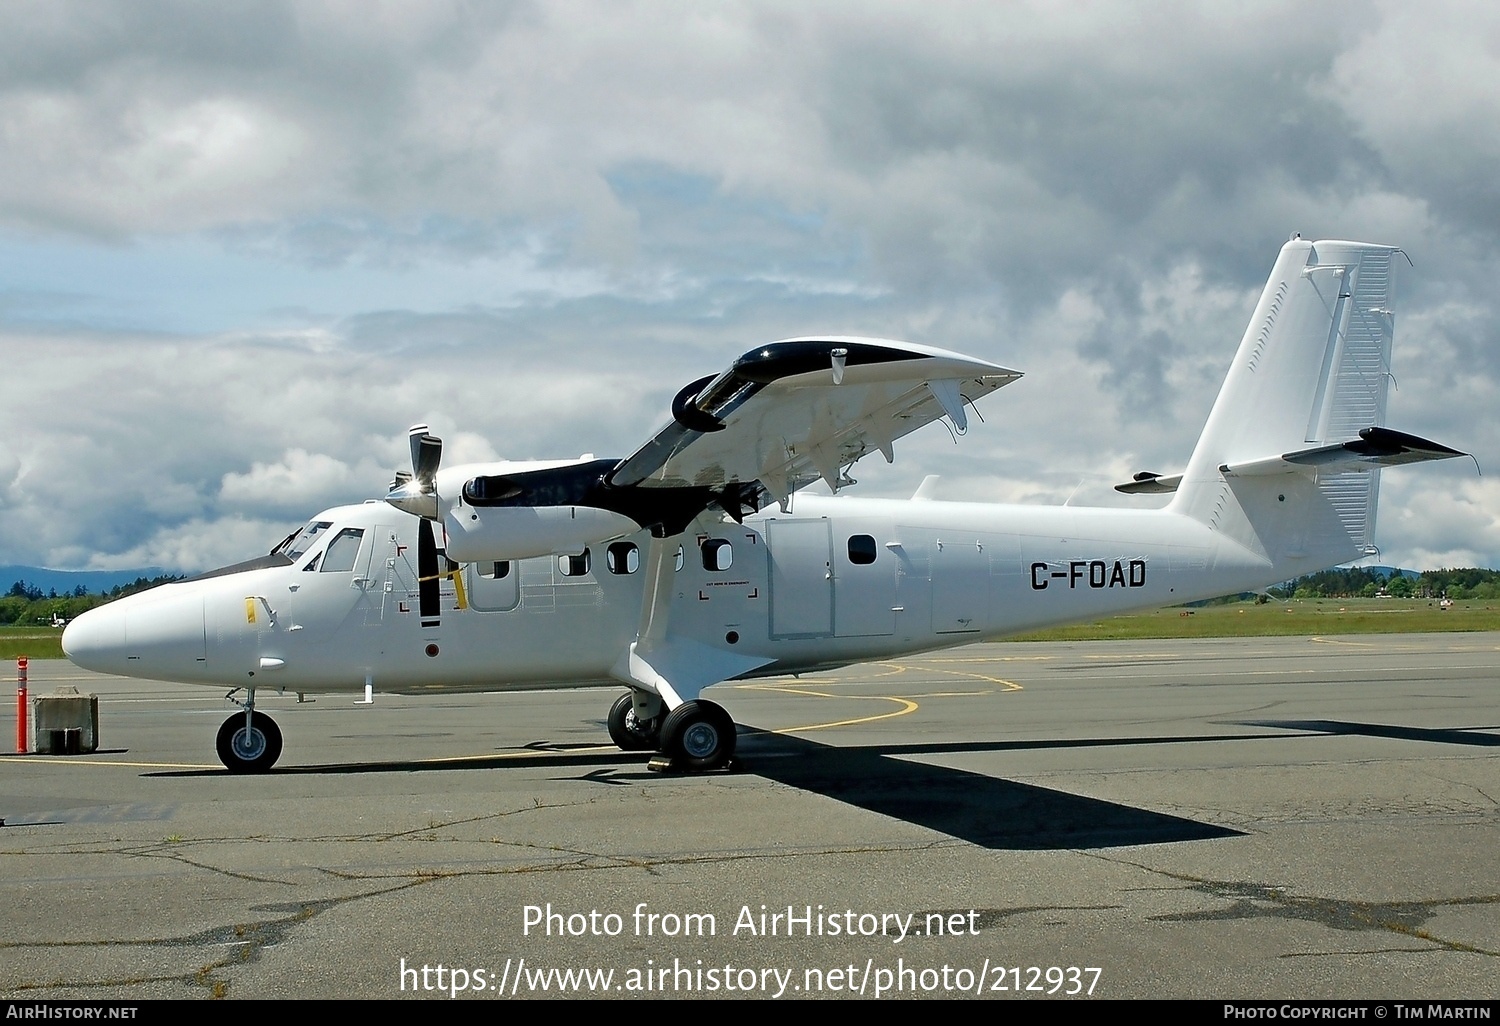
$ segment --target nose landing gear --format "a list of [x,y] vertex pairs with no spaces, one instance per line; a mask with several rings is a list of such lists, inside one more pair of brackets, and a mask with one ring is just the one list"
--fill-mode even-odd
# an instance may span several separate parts
[[[278,759],[282,749],[282,736],[276,722],[265,714],[254,711],[254,690],[247,688],[247,699],[241,703],[245,712],[232,714],[221,726],[217,734],[216,748],[219,759],[231,773],[260,773],[269,770]],[[232,690],[227,697],[234,702]]]

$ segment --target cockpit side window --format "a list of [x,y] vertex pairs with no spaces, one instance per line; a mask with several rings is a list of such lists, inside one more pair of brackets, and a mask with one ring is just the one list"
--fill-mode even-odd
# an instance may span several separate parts
[[338,533],[330,543],[323,557],[320,573],[353,571],[364,531],[360,529],[346,528]]
[[325,532],[332,527],[332,522],[324,521],[312,521],[298,532],[287,539],[272,552],[284,555],[294,563],[321,540]]

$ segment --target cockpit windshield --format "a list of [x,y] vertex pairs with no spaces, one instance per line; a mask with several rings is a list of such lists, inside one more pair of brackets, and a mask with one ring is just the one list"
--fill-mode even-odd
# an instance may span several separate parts
[[312,521],[301,530],[284,541],[274,550],[272,554],[281,554],[294,562],[315,545],[333,524],[327,521]]

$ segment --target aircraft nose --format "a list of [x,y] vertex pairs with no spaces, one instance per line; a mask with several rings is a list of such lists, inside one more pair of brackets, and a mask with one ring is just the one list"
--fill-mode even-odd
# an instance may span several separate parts
[[79,667],[102,672],[109,672],[122,669],[125,662],[126,618],[125,610],[117,604],[111,604],[85,612],[70,622],[64,629],[61,643],[66,656]]
[[88,611],[64,628],[63,647],[68,658],[85,669],[144,678],[163,673],[170,679],[190,679],[206,662],[203,596],[195,589],[169,585]]

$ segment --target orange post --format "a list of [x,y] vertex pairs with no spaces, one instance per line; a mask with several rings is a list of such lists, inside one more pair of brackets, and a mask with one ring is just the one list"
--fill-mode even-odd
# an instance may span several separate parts
[[27,753],[28,723],[28,659],[24,656],[17,658],[17,720],[16,753],[21,754]]

